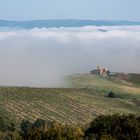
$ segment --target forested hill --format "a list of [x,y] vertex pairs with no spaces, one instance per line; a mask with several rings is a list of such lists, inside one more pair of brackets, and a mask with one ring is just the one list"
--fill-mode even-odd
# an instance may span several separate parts
[[85,20],[71,19],[67,19],[65,20],[38,20],[22,21],[14,21],[4,20],[0,20],[0,27],[16,27],[28,29],[38,27],[38,28],[47,27],[45,28],[54,27],[75,27],[92,26],[115,26],[132,25],[140,25],[140,22],[128,21],[123,21],[119,20],[121,21],[109,20]]

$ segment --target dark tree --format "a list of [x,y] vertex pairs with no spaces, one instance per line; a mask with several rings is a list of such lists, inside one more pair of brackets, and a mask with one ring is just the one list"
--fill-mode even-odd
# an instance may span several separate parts
[[33,124],[32,127],[33,129],[37,129],[41,128],[44,129],[45,127],[45,122],[46,124],[45,120],[41,119],[37,119]]
[[30,132],[31,131],[32,123],[31,122],[27,120],[23,120],[21,123],[20,127],[21,129],[21,135],[23,138],[23,139],[27,140]]
[[132,114],[128,114],[130,115],[116,115],[100,116],[95,119],[91,122],[90,126],[85,132],[85,136],[89,137],[88,138],[88,140],[95,138],[97,140],[99,140],[104,137],[108,137],[108,136],[113,139],[120,140],[140,140],[140,123],[139,118]]
[[0,131],[6,131],[6,126],[3,118],[0,116]]

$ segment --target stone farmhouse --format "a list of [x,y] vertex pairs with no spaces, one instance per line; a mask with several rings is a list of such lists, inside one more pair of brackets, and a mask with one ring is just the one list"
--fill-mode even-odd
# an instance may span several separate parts
[[99,66],[98,65],[97,69],[90,71],[90,74],[95,75],[109,76],[110,72],[108,68],[103,68]]

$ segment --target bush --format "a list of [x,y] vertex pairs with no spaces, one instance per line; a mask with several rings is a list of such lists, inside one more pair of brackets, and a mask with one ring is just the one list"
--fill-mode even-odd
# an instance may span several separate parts
[[0,140],[23,140],[19,133],[20,132],[14,131],[16,132],[0,132]]
[[38,119],[33,123],[32,128],[33,129],[37,129],[41,128],[44,129],[45,127],[45,122],[46,124],[45,120],[41,119]]
[[29,138],[27,137],[31,134],[29,134],[31,130],[32,124],[31,122],[27,120],[23,120],[20,125],[21,132],[20,132],[23,139],[25,139],[25,140]]
[[92,138],[90,137],[94,134],[96,140],[100,140],[101,139],[103,135],[107,135],[111,137],[112,139],[121,140],[139,140],[140,138],[140,122],[138,118],[137,119],[135,115],[129,114],[131,115],[114,115],[100,116],[95,119],[91,122],[90,127],[85,131],[85,135],[90,139]]
[[108,97],[113,98],[115,98],[115,96],[114,92],[110,91],[108,94]]
[[77,127],[67,126],[69,125],[63,125],[59,123],[55,122],[48,122],[47,125],[45,121],[41,119],[37,119],[32,125],[29,121],[22,121],[21,126],[21,130],[22,138],[25,140],[78,140],[83,139],[83,134],[84,134],[81,128]]
[[69,126],[67,125],[63,125],[59,123],[55,122],[54,121],[51,125],[51,126],[48,130],[46,134],[47,140],[79,140],[83,138],[83,134],[84,134],[82,130],[80,129],[82,128]]
[[4,120],[0,115],[0,131],[6,131],[7,128]]

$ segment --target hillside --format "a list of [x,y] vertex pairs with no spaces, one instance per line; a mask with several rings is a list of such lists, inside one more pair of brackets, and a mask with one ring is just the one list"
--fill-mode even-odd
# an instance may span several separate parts
[[128,78],[127,81],[135,84],[140,85],[140,74],[130,73],[132,74],[128,74]]
[[[16,87],[0,87],[0,115],[8,121],[12,120],[18,122],[24,119],[29,119],[27,120],[33,121],[39,118],[50,120],[56,120],[61,123],[78,124],[85,124],[89,122],[94,118],[99,115],[103,114],[124,113],[131,113],[140,114],[140,105],[135,103],[140,101],[140,87],[131,85],[131,86],[126,83],[117,82],[106,78],[94,76],[85,75],[74,75],[67,78],[71,84],[71,88],[61,88],[57,89],[45,88],[38,88]],[[109,91],[113,91],[117,98],[111,98],[107,97]]]

